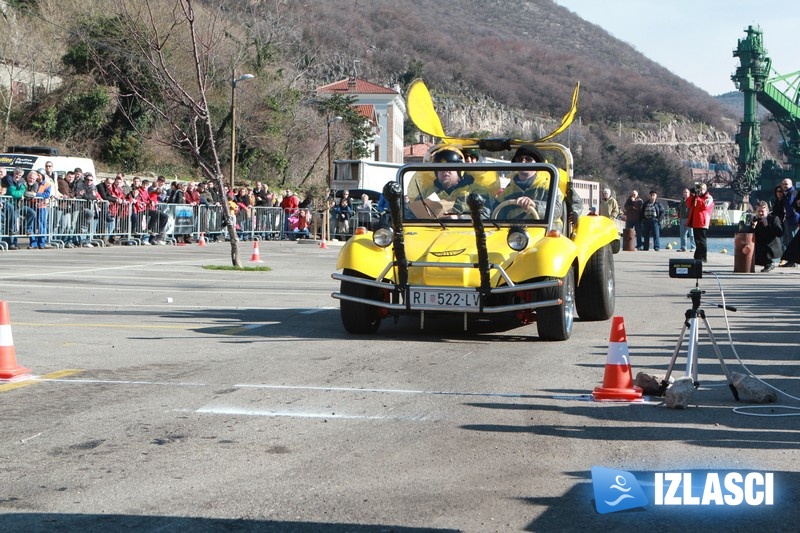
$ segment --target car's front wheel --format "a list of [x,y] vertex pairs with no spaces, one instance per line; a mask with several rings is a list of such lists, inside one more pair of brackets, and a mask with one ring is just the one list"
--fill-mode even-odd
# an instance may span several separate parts
[[571,267],[562,280],[561,286],[552,288],[542,289],[541,300],[561,299],[561,304],[537,309],[537,328],[539,337],[543,340],[554,341],[563,341],[569,339],[574,321],[575,301],[575,285],[573,269]]
[[[382,318],[378,307],[362,303],[345,300],[340,300],[340,307],[341,320],[346,331],[352,334],[369,334],[377,331]],[[381,300],[381,290],[348,281],[341,281],[341,294],[372,300]],[[365,277],[360,273],[346,268],[342,274],[355,277]]]
[[612,245],[606,245],[598,250],[592,255],[587,263],[579,286],[576,291],[576,307],[578,315],[582,320],[592,321],[605,320],[612,316],[615,308],[615,278]]

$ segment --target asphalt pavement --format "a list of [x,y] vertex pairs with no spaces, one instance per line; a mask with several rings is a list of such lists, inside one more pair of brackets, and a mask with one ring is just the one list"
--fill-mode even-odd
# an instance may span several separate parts
[[[687,410],[667,409],[659,397],[636,403],[592,402],[589,395],[604,379],[611,322],[576,322],[570,341],[539,342],[535,325],[482,324],[477,331],[463,332],[461,319],[429,319],[422,331],[415,320],[384,321],[377,334],[354,338],[342,329],[333,279],[338,245],[261,242],[260,257],[269,272],[206,271],[202,266],[230,263],[229,244],[0,252],[0,299],[8,303],[16,363],[29,368],[34,378],[0,385],[0,528],[6,531],[103,531],[127,529],[155,531],[584,531],[602,528],[612,531],[750,531],[756,523],[763,531],[796,530],[800,517],[800,433],[793,410],[734,400],[705,331],[698,342],[699,385]],[[732,255],[712,253],[701,281],[669,278],[667,259],[689,255],[663,249],[659,252],[621,252],[615,256],[617,288],[616,314],[624,318],[632,370],[663,378],[683,327],[691,288],[703,289],[702,308],[731,370],[741,372],[734,350],[755,376],[800,397],[797,340],[800,329],[799,269],[776,269],[769,273],[735,274]],[[627,510],[600,514],[592,467],[620,470],[633,475],[647,499]],[[772,505],[766,505],[764,486],[739,484],[752,498],[737,505],[715,497],[712,479],[732,473],[770,473]],[[689,473],[659,505],[659,473]],[[674,377],[685,374],[685,344],[678,354]],[[244,261],[251,257],[252,243],[240,243]],[[800,403],[782,396],[778,404],[797,407]],[[719,309],[723,297],[737,312]],[[707,496],[705,505],[692,503],[698,495]],[[736,495],[723,484],[720,494]]]

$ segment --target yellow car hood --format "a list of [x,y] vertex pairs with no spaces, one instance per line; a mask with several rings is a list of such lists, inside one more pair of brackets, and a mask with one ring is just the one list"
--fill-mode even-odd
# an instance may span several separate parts
[[[412,264],[421,263],[428,265],[412,266],[409,270],[409,282],[413,285],[463,286],[480,286],[480,274],[478,268],[468,267],[451,267],[444,264],[452,263],[477,265],[478,257],[474,230],[470,228],[453,228],[443,232],[441,228],[409,228],[405,241],[407,258]],[[487,228],[486,237],[490,263],[507,267],[519,253],[509,248],[506,242],[508,228],[497,229]],[[496,285],[500,276],[497,270],[491,270],[492,285]],[[443,264],[440,268],[435,263]],[[542,229],[538,235],[544,234]]]

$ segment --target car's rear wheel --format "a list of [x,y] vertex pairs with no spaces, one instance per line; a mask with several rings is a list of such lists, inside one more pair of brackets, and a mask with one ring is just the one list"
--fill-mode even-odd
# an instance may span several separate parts
[[587,263],[580,284],[576,290],[576,306],[578,315],[582,320],[592,321],[605,320],[613,316],[615,305],[615,278],[612,246],[606,245],[594,253]]
[[563,341],[569,339],[574,321],[575,301],[575,286],[573,269],[571,267],[562,280],[561,286],[552,288],[542,289],[541,299],[560,299],[562,304],[537,309],[537,328],[539,337],[543,340],[554,341]]
[[[352,334],[369,334],[377,331],[382,318],[378,307],[346,300],[340,300],[340,307],[341,320],[346,331]],[[367,299],[381,301],[381,290],[352,282],[341,281],[341,294]],[[363,274],[346,268],[342,273],[349,276],[367,278]]]

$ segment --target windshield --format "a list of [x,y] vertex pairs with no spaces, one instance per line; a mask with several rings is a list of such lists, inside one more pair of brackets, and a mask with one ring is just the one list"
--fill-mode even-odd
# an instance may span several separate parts
[[402,168],[399,173],[405,195],[404,208],[404,219],[422,222],[470,221],[470,209],[467,199],[471,193],[478,194],[483,201],[480,218],[494,223],[535,224],[548,224],[552,218],[557,226],[562,213],[562,195],[559,189],[558,171],[552,165],[539,163],[529,164],[515,163],[459,164],[438,164],[408,165]]

